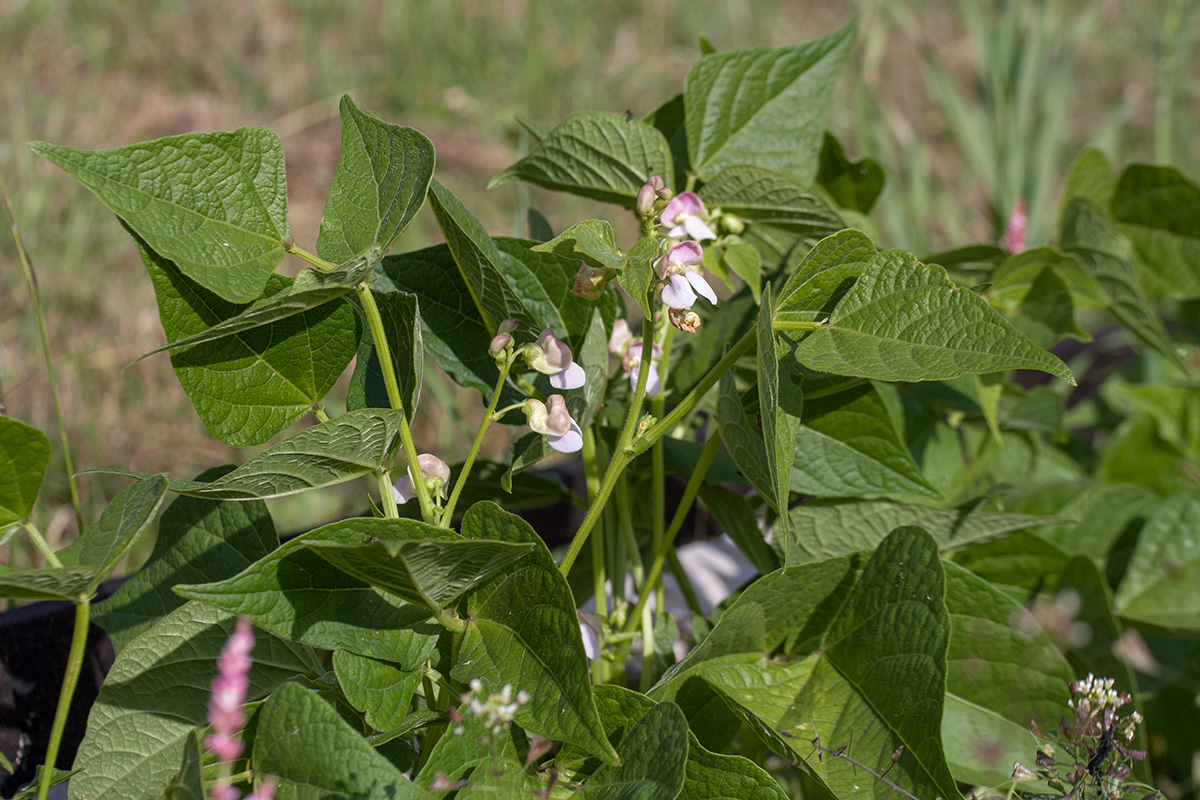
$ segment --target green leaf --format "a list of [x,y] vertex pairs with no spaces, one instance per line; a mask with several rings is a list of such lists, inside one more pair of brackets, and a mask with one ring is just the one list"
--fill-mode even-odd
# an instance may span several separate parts
[[[147,563],[111,596],[94,607],[92,619],[103,627],[118,652],[137,636],[185,602],[171,590],[175,584],[214,582],[233,576],[277,547],[278,538],[267,507],[260,501],[231,503],[208,499],[178,497],[162,514],[153,551]],[[216,479],[233,468],[226,467],[204,473],[199,480]]]
[[[373,295],[383,325],[406,414],[412,417],[418,404],[422,384],[425,354],[417,295],[405,292],[377,292]],[[355,367],[347,393],[347,410],[391,407],[373,338],[360,304],[354,304],[360,316],[360,334]]]
[[303,268],[289,288],[259,299],[235,316],[223,320],[202,332],[175,340],[150,352],[147,356],[162,351],[173,350],[213,341],[267,325],[330,303],[352,291],[371,275],[383,257],[383,249],[373,245],[336,269],[327,271],[314,268]]
[[[1022,368],[1043,370],[1073,384],[1071,373],[1059,359],[1038,348],[976,294],[953,284],[940,266],[920,264],[910,253],[894,250],[880,252],[871,257],[857,281],[846,291],[821,328],[799,339],[795,352],[796,360],[811,370],[890,381],[946,380],[968,372],[983,373]],[[818,257],[816,247],[796,274],[821,273],[812,281],[820,287],[819,295],[831,297],[841,288],[831,281],[847,268],[831,259],[837,257],[837,250],[823,251]],[[785,311],[810,311],[813,307],[813,294],[785,294],[792,283],[791,279],[781,293],[778,316],[783,320]],[[850,238],[855,257],[859,257],[858,242]]]
[[885,177],[882,165],[868,157],[853,163],[847,158],[841,144],[835,136],[826,131],[823,139],[817,180],[839,206],[865,214],[869,213],[884,186]]
[[1076,199],[1066,206],[1060,221],[1063,249],[1078,257],[1084,268],[1107,301],[1107,309],[1118,322],[1143,343],[1173,360],[1177,360],[1160,317],[1148,298],[1130,258],[1130,247],[1113,224],[1100,209],[1081,199]]
[[1134,164],[1126,168],[1117,186],[1111,202],[1112,213],[1122,232],[1130,238],[1142,259],[1151,269],[1158,285],[1171,297],[1187,298],[1200,296],[1200,187],[1178,170],[1170,167]]
[[625,734],[618,746],[620,766],[601,765],[587,781],[584,791],[589,799],[604,800],[674,800],[683,788],[688,754],[688,725],[682,711],[673,702],[654,704]]
[[783,540],[785,562],[788,542],[788,510],[790,495],[790,480],[803,408],[803,394],[788,374],[781,375],[772,323],[771,289],[768,283],[758,319],[756,360],[758,369],[759,402],[768,471],[772,486],[773,505],[779,516],[775,535]]
[[1073,672],[1051,637],[1034,623],[1026,624],[1022,606],[986,581],[953,564],[946,564],[946,602],[952,626],[947,662],[947,700],[942,722],[942,736],[948,761],[957,780],[978,785],[1000,785],[1011,777],[1013,761],[1027,762],[1040,745],[1028,728],[1032,719],[1044,730],[1052,730],[1066,709]]
[[1101,308],[1108,305],[1108,301],[1078,258],[1051,246],[1033,248],[1007,257],[992,273],[989,295],[994,298],[1004,307],[1013,307],[1027,296],[1034,283],[1045,269],[1049,269],[1065,283],[1070,292],[1070,298],[1076,307]]
[[280,781],[275,796],[280,800],[364,800],[381,797],[408,800],[431,797],[426,791],[410,781],[356,731],[323,699],[296,683],[287,683],[271,694],[260,711],[257,732],[251,756],[254,768],[261,774],[275,775]]
[[225,500],[244,500],[273,498],[346,482],[384,466],[397,442],[401,411],[368,408],[350,412],[306,429],[258,454],[237,469],[210,482],[190,481],[170,481],[171,490],[184,495]]
[[772,478],[764,436],[760,431],[747,417],[744,401],[737,391],[732,369],[721,376],[717,406],[717,423],[725,448],[745,480],[761,497],[774,505],[777,492]]
[[[687,134],[685,126],[684,94],[680,93],[663,103],[643,120],[658,129],[669,142],[674,170],[674,186],[685,186],[690,165],[687,149]],[[665,182],[668,177],[663,175]]]
[[49,440],[41,431],[11,417],[0,415],[0,527],[22,519],[32,510],[44,478],[49,458]]
[[[248,617],[257,626],[283,638],[323,649],[346,651],[396,663],[405,669],[417,669],[431,654],[440,631],[427,607],[405,603],[364,583],[329,565],[306,545],[312,541],[329,541],[363,545],[374,538],[384,541],[423,539],[438,529],[415,520],[354,518],[317,528],[287,542],[234,577],[216,583],[179,585],[174,590],[186,598],[204,601],[227,612]],[[453,532],[443,531],[444,535],[452,538]]]
[[791,490],[817,497],[857,497],[880,498],[897,496],[937,500],[940,495],[923,474],[913,458],[880,392],[871,383],[863,383],[840,392],[806,400],[804,420],[798,431],[790,480]]
[[257,299],[284,253],[283,240],[289,235],[284,157],[277,135],[263,127],[245,127],[232,132],[190,133],[109,150],[83,151],[42,142],[30,143],[34,152],[58,166],[91,190],[163,259],[173,261],[184,275],[231,303],[245,303]]
[[761,303],[762,280],[761,269],[761,258],[757,250],[753,246],[746,243],[734,243],[722,248],[721,261],[725,268],[738,276],[748,286],[756,304]]
[[[216,438],[235,447],[261,444],[299,419],[332,387],[353,356],[356,338],[353,310],[347,305],[335,301],[259,328],[171,353],[170,359],[175,373],[205,426]],[[177,266],[154,252],[136,235],[135,242],[150,274],[168,343],[209,330],[215,325],[244,311],[245,307],[229,303],[181,274]],[[289,282],[281,276],[271,276],[265,295],[272,296],[288,290]]]
[[432,142],[416,130],[387,123],[358,109],[348,94],[341,98],[342,143],[339,158],[321,222],[316,251],[322,258],[339,264],[372,245],[379,245],[385,253],[423,205],[434,170],[435,155]]
[[90,595],[97,571],[92,567],[65,566],[60,568],[35,569],[0,571],[0,597],[21,600],[64,600],[75,602],[82,596]]
[[192,732],[188,737],[184,745],[178,774],[175,778],[167,787],[163,794],[163,800],[205,800],[201,771],[201,757],[199,740],[196,732]]
[[87,593],[92,592],[113,572],[128,553],[140,534],[148,528],[162,504],[168,488],[166,475],[157,475],[144,479],[122,491],[108,505],[98,520],[84,530],[74,551],[76,565],[94,568],[95,575]]
[[1039,589],[1043,584],[1046,576],[1060,573],[1071,557],[1057,546],[1031,532],[1017,531],[997,539],[987,540],[970,545],[955,555],[955,561],[991,583],[1031,590]]
[[452,735],[444,735],[438,739],[415,780],[428,789],[440,772],[448,781],[466,780],[468,784],[454,795],[455,800],[490,798],[494,800],[524,800],[537,796],[533,792],[544,788],[534,772],[525,770],[518,751],[528,750],[524,735],[511,727],[494,736],[487,726],[487,719],[466,711],[461,722],[457,724]]
[[735,215],[747,221],[798,236],[817,239],[836,233],[846,227],[840,216],[821,199],[807,190],[793,178],[761,167],[739,164],[724,169],[704,185],[699,192],[707,207]]
[[778,293],[775,303],[776,319],[812,322],[826,320],[847,291],[867,269],[876,254],[875,246],[866,235],[856,230],[846,230],[821,240],[813,247],[790,275]]
[[1128,570],[1117,591],[1114,604],[1118,614],[1133,621],[1172,629],[1192,632],[1200,629],[1200,502],[1200,490],[1185,490],[1172,495],[1160,504],[1146,521],[1129,562]]
[[857,32],[852,22],[836,33],[797,46],[776,48],[762,47],[702,55],[686,77],[684,97],[689,157],[694,170],[708,177],[733,164],[752,164],[782,173],[805,185],[817,175],[822,139],[833,87]]
[[332,662],[338,682],[351,705],[363,713],[368,724],[378,731],[389,731],[400,726],[407,716],[409,704],[416,689],[420,685],[424,672],[420,669],[404,670],[397,664],[357,655],[345,650],[338,650],[333,653]]
[[[234,629],[234,618],[202,603],[189,603],[171,613],[121,651],[109,672],[89,716],[88,725],[74,765],[80,772],[71,779],[71,796],[91,800],[156,800],[179,772],[187,737],[204,731],[211,683],[216,674],[216,659]],[[258,701],[290,678],[303,673],[312,673],[316,666],[304,651],[261,632],[257,632],[246,702]]]
[[505,542],[475,542],[439,536],[435,538],[354,544],[316,540],[305,543],[331,565],[368,584],[412,603],[422,603],[434,610],[440,610],[452,604],[464,593],[495,573],[525,558],[534,546]]
[[1069,335],[1081,342],[1091,341],[1091,336],[1077,324],[1075,317],[1075,307],[1069,287],[1052,268],[1043,268],[1024,297],[1013,320],[1014,327],[1040,347],[1047,348],[1056,344]]
[[524,307],[506,278],[499,249],[483,227],[455,195],[435,180],[431,185],[431,206],[470,295],[490,336],[495,335],[499,323],[509,317],[516,319],[525,331],[538,330],[536,322]]
[[[671,392],[682,397],[704,378],[724,355],[728,347],[742,338],[756,322],[759,306],[748,289],[743,289],[729,299],[721,302],[720,312],[713,315],[693,334],[686,337],[676,337],[672,350],[670,368],[667,378]],[[690,466],[686,474],[690,474]]]
[[592,219],[572,226],[553,239],[533,247],[535,251],[552,253],[574,261],[580,261],[594,268],[605,268],[620,269],[626,264],[626,256],[616,247],[614,234],[608,221]]
[[1064,182],[1062,197],[1060,202],[1059,237],[1062,238],[1062,221],[1066,214],[1066,209],[1077,199],[1086,201],[1098,209],[1106,209],[1110,207],[1118,182],[1117,176],[1101,151],[1089,147],[1079,154],[1071,164]]
[[543,187],[632,208],[638,191],[653,175],[660,175],[671,189],[674,176],[670,146],[662,133],[647,123],[627,119],[622,113],[586,112],[572,115],[556,127],[526,156],[494,177],[488,185],[489,190],[512,180],[522,180]]
[[795,507],[790,511],[792,540],[788,564],[801,564],[874,548],[896,527],[917,526],[931,534],[941,550],[954,549],[970,543],[1053,522],[1060,518],[1021,514],[1001,514],[978,511],[970,505],[954,509],[940,509],[888,500],[822,500],[816,499]]
[[470,597],[470,614],[460,647],[458,663],[452,671],[453,678],[466,682],[479,677],[491,691],[507,684],[530,693],[530,701],[516,712],[515,723],[539,735],[577,745],[609,764],[617,762],[617,754],[604,736],[594,702],[587,663],[572,594],[548,550],[526,522],[491,503],[481,503],[471,507],[463,517],[462,532],[468,538],[538,545],[527,559],[480,587]]
[[652,317],[651,306],[651,297],[652,285],[657,282],[658,276],[655,271],[655,263],[659,257],[659,243],[657,239],[647,237],[639,240],[629,251],[627,264],[618,278],[621,286],[642,311],[644,318],[648,319]]

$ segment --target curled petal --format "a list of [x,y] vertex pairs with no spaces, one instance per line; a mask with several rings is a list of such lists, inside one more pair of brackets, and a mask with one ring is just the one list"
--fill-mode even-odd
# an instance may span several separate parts
[[542,435],[549,435],[551,432],[548,426],[549,422],[549,412],[545,404],[538,400],[531,398],[525,402],[523,409],[527,418],[527,423],[531,430]]
[[586,381],[586,373],[579,364],[572,362],[566,369],[549,377],[550,385],[556,389],[563,390],[568,390],[582,387]]
[[412,485],[412,481],[410,477],[406,475],[395,481],[393,485],[393,493],[395,501],[398,505],[402,505],[416,496],[415,492]]
[[677,273],[670,276],[668,285],[662,291],[662,300],[669,307],[675,309],[683,309],[690,308],[696,301],[697,297],[687,278]]
[[669,253],[666,260],[667,265],[677,265],[698,264],[703,262],[703,250],[701,246],[693,241],[683,241],[673,247]]
[[551,375],[563,371],[574,361],[569,346],[556,338],[552,330],[547,328],[541,334],[533,347],[537,352],[530,363],[531,368],[544,374]]
[[718,303],[718,298],[703,276],[696,272],[688,271],[686,275],[687,280],[696,293],[704,298],[714,305]]
[[570,414],[566,407],[563,396],[556,394],[549,397],[547,401],[548,416],[547,429],[550,435],[561,436],[569,432],[572,421]]
[[582,431],[575,421],[571,420],[570,425],[570,429],[564,434],[560,436],[549,436],[547,441],[554,450],[564,453],[572,453],[577,452],[582,449]]
[[422,474],[425,478],[430,479],[436,478],[440,479],[444,482],[448,482],[450,478],[450,468],[445,462],[433,454],[426,453],[418,455],[417,461]]
[[661,217],[662,224],[669,227],[681,224],[684,217],[698,215],[707,217],[708,212],[699,196],[693,192],[681,192],[670,201],[665,208]]
[[687,234],[697,241],[714,240],[718,238],[716,234],[704,220],[697,216],[687,216],[682,223],[683,227]]

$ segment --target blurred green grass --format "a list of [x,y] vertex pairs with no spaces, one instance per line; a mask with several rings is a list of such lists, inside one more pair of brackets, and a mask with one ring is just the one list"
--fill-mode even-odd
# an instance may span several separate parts
[[[831,126],[855,158],[867,154],[883,162],[889,181],[873,218],[885,243],[924,252],[959,243],[994,240],[1015,195],[1038,198],[1032,234],[1046,236],[1057,186],[1072,152],[1094,142],[1122,161],[1153,157],[1157,97],[1168,96],[1174,160],[1195,172],[1197,165],[1197,0],[1133,4],[948,0],[809,3],[774,0],[613,1],[609,3],[457,0],[342,3],[143,0],[109,4],[67,0],[1,0],[0,164],[39,277],[78,468],[107,466],[188,477],[213,464],[245,458],[206,435],[162,356],[131,363],[162,343],[153,296],[133,247],[110,214],[80,187],[32,155],[24,144],[37,138],[82,148],[104,148],[175,133],[262,124],[279,132],[287,158],[291,221],[298,243],[311,250],[338,152],[337,100],[345,91],[386,119],[420,128],[437,147],[438,173],[495,234],[513,234],[520,186],[485,192],[486,180],[519,156],[517,111],[547,125],[589,108],[646,114],[680,88],[704,34],[719,48],[792,44],[830,32],[857,15],[861,34],[838,91]],[[55,434],[33,316],[10,238],[0,240],[0,395],[10,414]],[[427,447],[453,459],[464,452],[481,405],[431,369],[416,432]],[[361,507],[361,497],[331,492],[275,505],[281,530],[300,530]],[[61,458],[56,457],[44,488],[40,523],[53,539],[72,536]],[[534,190],[530,198],[557,228],[610,210]],[[95,476],[83,479],[87,516],[92,519],[124,482]],[[431,216],[424,213],[399,245],[408,250],[440,240]],[[1179,24],[1164,59],[1163,20],[1176,10]],[[508,440],[501,430],[487,444],[499,456]]]

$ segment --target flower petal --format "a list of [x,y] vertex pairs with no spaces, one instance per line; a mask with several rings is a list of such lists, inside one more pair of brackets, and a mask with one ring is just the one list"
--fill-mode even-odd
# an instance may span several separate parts
[[705,221],[698,216],[688,216],[683,219],[682,224],[687,234],[697,241],[714,240],[718,238],[715,232],[709,227]]
[[682,309],[690,308],[696,301],[696,296],[688,280],[682,275],[675,274],[670,276],[669,283],[662,291],[662,300],[669,308]]
[[556,389],[563,390],[568,390],[582,387],[586,381],[586,373],[579,364],[572,362],[566,369],[549,377],[550,384]]
[[565,434],[561,436],[552,436],[548,437],[548,443],[554,450],[564,453],[572,453],[577,452],[583,448],[582,431],[576,422],[573,419],[570,424],[570,430]]
[[717,304],[718,299],[715,293],[702,275],[696,272],[688,271],[686,275],[687,280],[696,293],[702,296],[712,304]]
[[683,241],[673,247],[669,253],[666,260],[668,264],[684,265],[689,264],[700,264],[703,260],[703,249],[699,244],[693,241]]
[[393,486],[393,492],[396,504],[401,505],[416,496],[412,486],[411,478],[407,475],[394,482]]

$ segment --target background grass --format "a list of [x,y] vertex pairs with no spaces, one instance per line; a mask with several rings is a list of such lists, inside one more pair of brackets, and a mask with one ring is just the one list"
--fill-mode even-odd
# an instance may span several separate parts
[[[889,182],[873,216],[882,243],[926,252],[966,242],[996,240],[1016,196],[1029,202],[1031,243],[1048,238],[1063,170],[1079,147],[1096,143],[1118,162],[1158,157],[1198,174],[1198,0],[1125,3],[941,0],[814,3],[759,0],[560,2],[456,0],[334,3],[311,2],[0,0],[0,164],[41,284],[77,468],[108,466],[189,477],[211,465],[245,458],[205,433],[162,355],[132,363],[163,342],[151,289],[132,245],[110,214],[80,186],[31,154],[24,144],[37,138],[93,150],[188,131],[266,124],[280,133],[287,159],[291,221],[297,242],[311,251],[340,145],[336,103],[343,92],[390,121],[418,127],[437,147],[438,174],[496,234],[512,234],[520,187],[484,191],[488,179],[520,155],[515,112],[552,125],[574,111],[597,109],[645,114],[679,90],[704,34],[718,48],[791,44],[825,34],[857,16],[861,34],[838,90],[831,126],[855,157],[869,155],[884,163]],[[0,236],[0,397],[10,414],[56,435],[33,315],[12,242]],[[478,400],[431,371],[416,431],[426,446],[451,459],[465,451],[480,409]],[[281,531],[312,527],[361,503],[326,491],[275,505]],[[55,458],[43,492],[40,525],[53,541],[74,536],[61,458]],[[558,229],[598,210],[582,201],[533,191],[532,199]],[[83,478],[86,515],[93,519],[125,481]],[[432,217],[424,213],[400,244],[407,250],[439,240]],[[488,443],[495,454],[504,452],[502,430]]]

